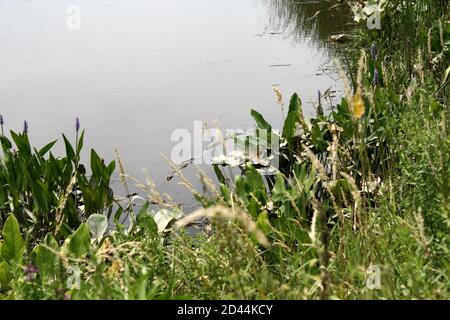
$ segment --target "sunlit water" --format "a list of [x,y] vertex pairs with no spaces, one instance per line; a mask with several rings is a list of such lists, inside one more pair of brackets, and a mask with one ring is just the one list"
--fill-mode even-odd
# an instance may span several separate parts
[[[95,0],[75,1],[49,0],[0,0],[0,112],[5,117],[6,128],[21,131],[23,120],[28,120],[30,135],[34,144],[42,145],[64,132],[73,140],[75,117],[79,117],[86,132],[85,157],[88,160],[89,148],[93,147],[107,160],[114,159],[114,148],[118,148],[128,173],[140,179],[144,177],[142,169],[146,168],[161,190],[171,192],[177,200],[184,201],[190,198],[174,181],[167,182],[165,177],[170,170],[160,153],[168,154],[176,143],[171,141],[171,133],[178,128],[193,130],[194,120],[212,121],[219,118],[221,128],[250,128],[254,123],[250,115],[250,108],[258,109],[275,127],[281,125],[281,112],[271,87],[276,84],[287,100],[294,91],[299,93],[305,105],[305,110],[311,113],[317,100],[317,91],[337,87],[336,83],[325,75],[317,76],[319,66],[329,61],[329,55],[308,42],[296,42],[290,34],[278,34],[273,21],[274,15],[266,1],[250,0]],[[72,30],[67,27],[67,7],[77,5],[81,10],[81,30]],[[61,142],[55,151],[62,151],[63,147]]]

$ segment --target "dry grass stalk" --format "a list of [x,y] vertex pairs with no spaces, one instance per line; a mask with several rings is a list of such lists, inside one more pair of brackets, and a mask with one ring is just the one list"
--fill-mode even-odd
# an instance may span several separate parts
[[163,154],[160,155],[167,161],[167,162],[172,169],[175,174],[179,177],[181,181],[180,180],[179,184],[187,188],[192,194],[201,198],[202,196],[200,192],[196,190],[192,183],[188,180],[177,166],[169,159]]
[[[64,209],[66,205],[67,201],[69,197],[72,192],[73,188],[76,184],[77,181],[76,172],[72,177],[64,193],[60,199],[59,202],[56,212],[56,217],[55,219],[56,223],[56,227],[55,234],[58,234],[64,220]],[[78,208],[75,209],[78,210]]]
[[258,242],[266,248],[270,248],[270,243],[265,235],[257,226],[255,222],[251,219],[249,215],[240,209],[236,208],[231,209],[223,206],[218,205],[210,208],[200,209],[189,215],[177,221],[174,226],[175,231],[185,227],[203,218],[223,218],[233,220],[237,220],[242,223],[247,232],[253,234],[256,238]]
[[361,213],[360,213],[362,201],[361,195],[356,183],[353,177],[348,174],[344,172],[341,172],[341,175],[346,179],[349,184],[351,188],[351,191],[354,202],[354,212],[353,216],[354,218],[354,222],[353,229],[356,230],[360,227],[361,220]]

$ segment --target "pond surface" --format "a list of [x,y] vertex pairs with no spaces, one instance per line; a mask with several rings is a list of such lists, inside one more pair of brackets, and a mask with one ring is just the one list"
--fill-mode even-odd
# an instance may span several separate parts
[[[222,128],[251,128],[254,123],[250,115],[250,108],[258,109],[274,127],[281,126],[281,113],[271,86],[277,85],[287,101],[292,92],[299,92],[308,113],[312,113],[317,100],[317,90],[338,89],[339,85],[327,75],[317,75],[321,67],[330,61],[329,48],[313,37],[309,27],[302,36],[302,25],[286,29],[286,19],[301,20],[292,16],[292,8],[288,7],[291,1],[225,0],[71,0],[0,0],[0,112],[6,119],[6,129],[21,130],[23,121],[28,120],[30,136],[34,144],[42,145],[61,136],[61,131],[73,139],[75,117],[80,117],[82,127],[86,130],[85,160],[92,146],[107,160],[114,159],[114,148],[118,148],[128,174],[142,179],[144,167],[162,191],[174,193],[181,202],[189,197],[176,186],[176,181],[167,182],[165,178],[170,169],[159,153],[169,154],[176,143],[171,141],[171,133],[178,128],[193,130],[195,120],[213,121],[219,119]],[[67,23],[74,13],[66,9],[75,5],[80,11],[80,29],[69,29]],[[305,12],[315,13],[314,5],[308,5]],[[323,29],[319,35],[323,38],[329,35]],[[56,149],[62,151],[61,142]]]

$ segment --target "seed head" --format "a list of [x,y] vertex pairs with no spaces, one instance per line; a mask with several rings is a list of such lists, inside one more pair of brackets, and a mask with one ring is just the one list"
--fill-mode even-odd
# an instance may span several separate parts
[[25,119],[23,127],[23,132],[24,134],[28,134],[28,129],[29,131],[28,124],[28,123]]

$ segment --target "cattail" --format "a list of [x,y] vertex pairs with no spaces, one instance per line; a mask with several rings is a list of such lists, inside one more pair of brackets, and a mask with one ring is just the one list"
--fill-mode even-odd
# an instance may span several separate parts
[[28,126],[28,123],[25,119],[23,126],[23,134],[28,134],[28,128],[29,130]]
[[376,68],[374,71],[373,85],[377,87],[378,86],[380,86],[379,72]]
[[371,46],[370,50],[371,56],[374,61],[377,60],[378,56],[378,49],[376,44],[374,42]]
[[80,128],[80,121],[78,117],[77,116],[75,126],[77,134],[79,132]]

